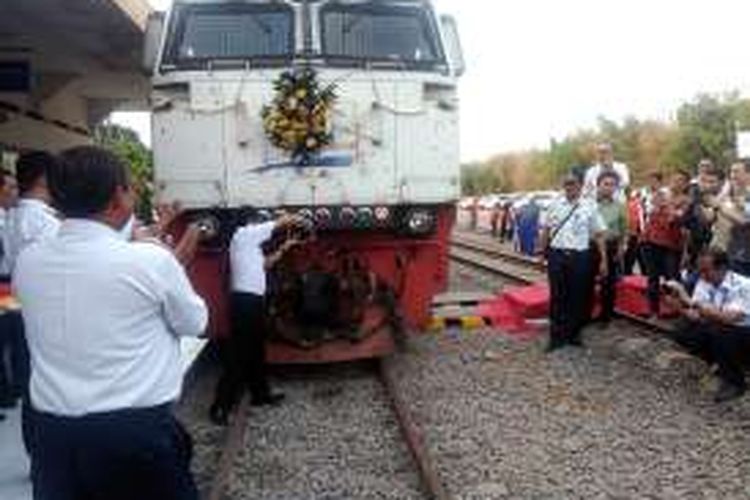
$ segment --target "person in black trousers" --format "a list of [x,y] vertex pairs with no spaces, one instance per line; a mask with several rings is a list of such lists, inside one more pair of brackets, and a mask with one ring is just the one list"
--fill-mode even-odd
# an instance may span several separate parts
[[[613,318],[616,298],[616,286],[623,266],[624,250],[624,242],[627,231],[627,217],[625,204],[615,198],[618,181],[618,176],[613,172],[605,172],[599,176],[597,185],[598,193],[597,198],[598,210],[606,226],[605,238],[605,250],[607,262],[607,273],[601,277],[601,310],[599,315],[595,320],[605,327],[610,323]],[[598,252],[593,251],[594,269],[598,269],[600,265]],[[595,286],[595,281],[591,289],[593,293]]]
[[[554,351],[567,345],[582,346],[581,332],[588,319],[590,309],[588,287],[592,273],[607,274],[607,262],[605,255],[603,234],[606,228],[594,201],[581,195],[582,179],[572,172],[564,180],[564,195],[553,201],[548,209],[547,218],[543,225],[542,240],[543,248],[547,249],[546,254],[550,287],[550,338],[547,352]],[[590,246],[592,239],[596,242],[597,251],[601,257],[599,269],[594,269]]]
[[750,279],[730,270],[728,254],[719,248],[714,247],[702,252],[698,259],[699,280],[690,298],[682,285],[674,281],[663,283],[669,301],[682,312],[683,322],[672,334],[673,339],[690,353],[699,357],[710,365],[717,364],[721,385],[715,396],[715,401],[721,403],[740,397],[746,392],[745,363],[750,352]]
[[236,230],[230,244],[230,269],[231,283],[230,306],[231,336],[225,345],[226,349],[223,358],[223,372],[216,387],[214,400],[209,411],[209,418],[215,425],[227,425],[229,414],[239,400],[242,389],[246,387],[250,392],[253,406],[278,404],[283,398],[283,394],[272,392],[267,379],[265,354],[266,332],[266,306],[267,270],[271,268],[291,249],[300,244],[299,240],[292,238],[287,240],[272,254],[265,256],[262,247],[278,231],[302,224],[299,217],[285,216],[275,221],[258,223],[255,211],[248,209],[245,217],[248,222]]

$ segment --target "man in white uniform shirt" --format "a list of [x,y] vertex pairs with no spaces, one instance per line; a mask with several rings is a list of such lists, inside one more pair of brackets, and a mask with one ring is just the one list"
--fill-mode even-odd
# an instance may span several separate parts
[[[22,340],[22,330],[18,331],[19,322],[15,314],[6,314],[0,316],[0,408],[10,408],[16,406],[16,401],[21,394],[23,388],[23,384],[19,376],[24,371],[17,366],[21,360],[14,348],[16,343]],[[5,230],[6,211],[15,205],[17,196],[17,187],[15,178],[12,173],[4,169],[0,169],[0,283],[9,283],[9,277],[3,266],[4,252],[2,245],[2,236]],[[11,361],[10,366],[6,366],[6,359]],[[0,421],[4,420],[4,415],[0,413]]]
[[686,321],[675,330],[674,339],[693,354],[699,356],[709,364],[717,364],[721,385],[715,395],[715,401],[721,403],[740,397],[746,392],[747,386],[744,371],[744,361],[750,352],[750,279],[729,270],[729,257],[723,249],[713,247],[703,251],[698,259],[699,279],[691,299],[679,283],[668,282],[664,286],[673,305],[677,305]]
[[[60,226],[60,222],[55,211],[50,205],[51,198],[48,187],[48,174],[57,164],[57,158],[50,154],[42,151],[29,151],[21,154],[16,163],[16,177],[19,195],[18,203],[7,212],[6,225],[3,236],[4,258],[3,262],[4,272],[12,276],[17,258],[24,249],[35,242],[55,237]],[[28,400],[29,358],[24,326],[22,322],[16,320],[13,337],[12,351],[14,377],[17,381],[15,385],[20,387],[22,401],[22,419],[23,441],[27,451],[30,451],[30,433],[27,407]]]
[[[604,277],[608,271],[604,238],[606,226],[595,202],[581,194],[581,179],[574,172],[564,178],[564,194],[553,201],[548,208],[542,231],[542,248],[545,248],[550,286],[550,338],[547,350],[551,352],[569,345],[582,346],[581,332],[587,321],[591,309],[589,288],[594,272]],[[591,241],[596,241],[596,249],[599,253],[600,269],[594,269],[591,248]]]
[[60,221],[55,211],[50,205],[51,198],[48,187],[48,173],[56,164],[55,157],[45,152],[36,151],[22,154],[18,160],[16,168],[16,176],[19,194],[19,199],[17,205],[8,211],[4,239],[5,261],[8,272],[12,275],[16,260],[21,251],[32,243],[55,236],[60,226]]
[[288,239],[272,255],[264,256],[263,245],[270,240],[275,232],[301,223],[301,219],[291,216],[285,216],[275,221],[259,223],[257,213],[252,209],[247,209],[246,223],[237,229],[232,238],[230,245],[231,296],[230,301],[231,336],[229,340],[224,369],[216,388],[215,397],[209,413],[210,418],[216,425],[226,425],[229,414],[238,401],[242,390],[247,387],[251,395],[251,404],[255,406],[276,404],[283,399],[283,394],[272,393],[267,379],[265,353],[266,331],[266,307],[265,298],[267,283],[267,270],[274,266],[286,252],[300,243],[297,239]]
[[[191,286],[184,269],[169,249],[156,243],[128,242],[121,232],[133,215],[134,195],[130,185],[126,166],[112,153],[95,147],[78,147],[62,153],[59,165],[50,173],[50,186],[54,201],[65,218],[58,235],[33,244],[19,255],[13,275],[13,287],[22,304],[32,363],[30,398],[33,409],[32,480],[35,500],[117,499],[130,500],[198,499],[189,467],[191,451],[190,437],[172,415],[171,406],[181,392],[180,337],[201,335],[207,325],[207,307]],[[198,229],[191,226],[183,237],[195,242]]]
[[615,197],[617,201],[622,202],[626,201],[624,189],[630,185],[630,177],[629,168],[625,164],[614,161],[614,156],[612,146],[607,143],[602,143],[597,146],[597,163],[589,168],[586,172],[584,182],[583,195],[595,200],[597,196],[597,191],[598,179],[603,172],[611,171],[617,174],[619,180]]

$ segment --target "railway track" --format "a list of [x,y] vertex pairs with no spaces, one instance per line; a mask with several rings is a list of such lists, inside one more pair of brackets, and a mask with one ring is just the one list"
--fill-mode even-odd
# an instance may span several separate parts
[[[314,368],[311,385],[304,388],[313,398],[307,398],[293,388],[301,381],[293,376],[287,388],[283,382],[281,387],[291,393],[291,399],[284,405],[288,417],[298,420],[308,420],[317,425],[322,414],[338,411],[351,403],[344,400],[355,392],[367,392],[367,405],[361,404],[343,410],[342,419],[351,422],[368,420],[374,427],[359,427],[364,441],[381,432],[386,436],[383,440],[384,446],[400,448],[399,452],[392,451],[379,456],[379,450],[365,449],[350,453],[357,447],[345,442],[353,437],[350,429],[340,443],[335,443],[337,437],[331,431],[337,424],[324,424],[330,447],[308,442],[308,449],[320,449],[316,456],[307,456],[306,461],[316,464],[308,474],[325,476],[329,463],[324,462],[332,456],[331,450],[335,449],[342,475],[357,475],[348,486],[334,485],[335,478],[327,485],[321,481],[305,488],[305,498],[351,497],[358,498],[367,496],[362,490],[364,483],[393,482],[398,490],[393,498],[423,498],[446,500],[450,498],[438,475],[424,443],[422,435],[405,399],[399,391],[397,381],[387,358],[372,365]],[[279,432],[273,429],[274,417],[254,414],[244,398],[226,435],[220,460],[208,498],[214,500],[237,498],[238,483],[243,483],[242,489],[248,490],[241,477],[245,475],[263,475],[264,471],[257,465],[265,460],[261,455],[267,451],[260,445],[252,452],[254,430],[265,438]],[[399,470],[399,477],[389,473],[366,478],[367,472],[352,472],[350,464],[367,459],[375,462],[383,458],[395,460],[393,465],[381,463],[382,470]],[[269,493],[256,483],[245,478],[245,482],[253,483],[246,498],[257,498]],[[299,441],[289,449],[274,449],[270,453],[291,455],[300,452]],[[375,407],[381,418],[370,419],[368,406]],[[411,473],[404,473],[405,463],[410,461]],[[283,468],[292,464],[274,463],[273,467]],[[244,466],[252,468],[245,473],[238,470]],[[268,414],[284,409],[268,409]],[[402,441],[402,446],[394,442],[394,438]],[[377,486],[368,493],[377,494]],[[410,474],[416,479],[410,482]],[[391,414],[386,415],[385,406]],[[300,493],[287,492],[293,496]],[[410,456],[404,459],[404,452]]]
[[[400,469],[403,474],[405,459],[418,486],[409,488],[397,494],[396,498],[426,498],[444,500],[452,498],[427,446],[421,425],[415,420],[407,398],[401,394],[397,377],[388,358],[366,369],[370,393],[367,403],[380,408],[387,408],[395,428],[372,428],[363,432],[388,434],[391,441],[386,440],[385,446],[401,448],[400,452],[388,457],[401,463]],[[208,496],[209,500],[224,500],[230,498],[256,498],[261,491],[247,488],[240,478],[264,473],[256,470],[264,452],[254,445],[254,438],[274,434],[274,419],[299,418],[301,413],[310,412],[318,416],[320,410],[310,406],[298,407],[293,401],[303,396],[292,393],[291,401],[282,406],[288,409],[286,414],[273,417],[273,408],[268,415],[259,415],[243,400],[231,426],[225,434],[221,455]],[[452,260],[519,284],[529,284],[546,279],[545,267],[540,261],[517,254],[495,243],[483,240],[481,236],[455,234],[449,254]],[[337,367],[330,367],[330,373],[322,382],[314,376],[311,383],[322,383],[322,388],[306,387],[307,391],[330,392],[319,404],[329,408],[348,404],[338,400],[339,395],[354,389],[347,389],[348,375],[340,373]],[[640,327],[663,332],[668,329],[667,325],[619,313],[625,318],[635,323]],[[327,497],[332,493],[316,491],[314,484],[306,493],[307,498]],[[283,455],[292,455],[299,450],[285,450],[282,446],[271,451]],[[359,418],[355,412],[347,415],[347,419],[355,421]],[[245,496],[237,495],[238,488],[244,491],[253,491]],[[338,389],[330,389],[331,380],[336,380]],[[328,432],[328,439],[335,440],[335,434]],[[275,463],[274,467],[285,468],[284,464]],[[237,469],[250,466],[244,473]]]
[[[527,284],[536,283],[547,279],[545,266],[540,260],[519,254],[501,246],[500,244],[479,236],[468,233],[454,233],[451,243],[450,258],[462,264],[470,266],[485,272],[498,275],[520,284]],[[665,333],[672,331],[671,325],[667,322],[659,320],[652,320],[617,310],[617,315],[647,330]]]
[[[410,499],[563,497],[560,484],[581,495],[595,497],[596,477],[612,477],[629,464],[628,446],[609,447],[613,428],[621,441],[640,451],[643,429],[653,428],[653,407],[661,408],[658,423],[671,433],[675,414],[685,416],[687,437],[695,436],[695,446],[709,451],[718,446],[731,458],[737,453],[706,430],[702,420],[722,422],[725,416],[710,414],[695,416],[690,397],[683,398],[677,390],[685,385],[693,392],[692,379],[684,375],[695,367],[661,355],[667,343],[652,335],[648,345],[629,333],[644,330],[620,321],[619,327],[591,337],[590,352],[568,351],[560,357],[544,357],[540,345],[505,340],[489,330],[466,336],[428,335],[415,338],[409,352],[376,363],[293,369],[277,375],[276,385],[290,396],[279,408],[255,409],[243,403],[230,429],[222,435],[207,498],[214,500],[262,498],[387,498]],[[480,270],[489,273],[502,266],[505,282],[544,279],[543,268],[537,263],[475,240],[455,245],[451,252],[462,256],[462,265],[481,260]],[[525,458],[528,446],[544,455],[553,445],[563,463],[577,464],[583,455],[599,467],[608,463],[597,452],[619,453],[616,469],[606,470],[587,483],[573,481],[566,466],[540,466],[538,460]],[[640,480],[630,483],[627,474],[613,478],[616,487],[648,492],[659,491]],[[677,464],[684,453],[670,449],[671,438],[659,443],[659,432],[643,441],[658,442],[659,451]],[[559,437],[541,440],[537,436],[550,434],[549,418],[558,419]],[[577,438],[570,438],[582,424],[592,427]],[[686,485],[694,473],[676,474]],[[547,484],[547,474],[559,474],[552,484]],[[642,459],[656,468],[653,456]],[[641,410],[643,401],[648,401],[648,411]],[[632,476],[640,478],[644,472],[634,471]],[[598,439],[602,428],[610,429]]]

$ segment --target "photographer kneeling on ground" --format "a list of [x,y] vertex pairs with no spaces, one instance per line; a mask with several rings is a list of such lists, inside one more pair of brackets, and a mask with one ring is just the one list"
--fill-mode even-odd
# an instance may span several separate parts
[[717,248],[711,248],[701,253],[698,262],[700,278],[691,299],[684,288],[676,282],[668,282],[663,285],[669,301],[680,310],[685,321],[674,334],[674,340],[710,365],[717,364],[721,385],[715,396],[716,403],[728,401],[742,396],[747,389],[743,368],[743,360],[750,351],[750,279],[730,271],[727,253]]

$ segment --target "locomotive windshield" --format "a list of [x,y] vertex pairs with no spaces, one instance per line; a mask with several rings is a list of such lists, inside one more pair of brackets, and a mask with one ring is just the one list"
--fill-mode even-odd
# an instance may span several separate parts
[[[445,59],[435,18],[430,8],[416,2],[387,2],[381,0],[368,2],[324,2],[317,8],[303,8],[288,1],[242,2],[175,3],[169,25],[161,68],[168,70],[245,67],[248,63],[255,67],[286,65],[296,57],[322,58],[326,64],[340,66],[364,66],[369,64],[431,70],[444,65]],[[303,38],[295,43],[295,37]]]
[[332,4],[323,8],[321,14],[321,34],[323,55],[331,62],[352,62],[373,61],[399,63],[409,66],[433,66],[443,61],[437,30],[427,10],[419,7],[374,2],[370,4]]
[[292,9],[287,6],[276,4],[220,4],[183,5],[175,9],[165,53],[164,64],[180,67],[201,65],[212,62],[251,61],[262,62],[279,61],[283,62],[292,56],[294,43],[294,15]]

